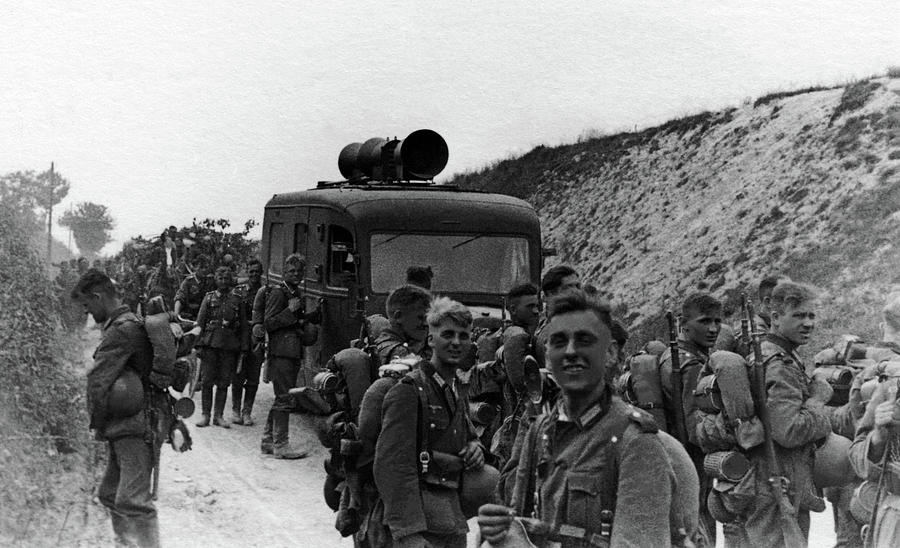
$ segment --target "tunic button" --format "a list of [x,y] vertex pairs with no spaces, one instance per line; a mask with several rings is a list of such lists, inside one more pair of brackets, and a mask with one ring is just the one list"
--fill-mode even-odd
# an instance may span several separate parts
[[435,424],[434,423],[430,423],[430,428],[434,429],[435,428]]
[[616,436],[614,436],[611,438],[611,442],[613,443],[616,443],[618,440]]
[[636,411],[632,413],[632,416],[635,418],[640,418],[640,416],[641,416],[639,412]]

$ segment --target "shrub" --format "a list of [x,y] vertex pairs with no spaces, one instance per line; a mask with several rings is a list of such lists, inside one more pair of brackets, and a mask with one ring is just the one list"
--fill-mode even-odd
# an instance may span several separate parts
[[875,90],[882,86],[879,82],[867,80],[862,80],[846,86],[842,95],[839,103],[832,115],[829,123],[833,122],[843,114],[857,110],[863,107],[871,97]]
[[5,388],[0,394],[0,449],[0,509],[0,545],[12,545],[25,538],[54,538],[61,527],[60,523],[74,504],[88,505],[93,478],[84,455],[90,455],[94,447],[88,437],[83,372],[76,364],[81,364],[81,341],[69,339],[62,331],[57,315],[58,303],[53,286],[47,278],[43,263],[29,247],[28,231],[16,220],[21,217],[0,202],[0,306],[0,372]]

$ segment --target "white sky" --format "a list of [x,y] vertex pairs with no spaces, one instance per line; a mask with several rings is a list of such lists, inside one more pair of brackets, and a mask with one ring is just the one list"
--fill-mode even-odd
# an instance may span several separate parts
[[670,118],[730,106],[771,91],[842,82],[900,65],[900,8],[896,2],[773,1],[769,2],[667,2],[607,1],[539,3],[534,1],[366,2],[357,0],[320,2],[85,2],[27,3],[4,2],[0,34],[0,174],[23,169],[47,170],[52,160],[73,186],[62,207],[83,200],[106,204],[116,220],[115,241],[104,250],[113,253],[129,236],[158,234],[165,226],[189,224],[193,217],[229,218],[235,227],[252,217],[261,222],[264,204],[274,193],[309,188],[318,180],[338,180],[337,156],[343,145],[375,136],[403,136],[424,126],[440,132],[448,142],[451,160],[439,179],[526,151],[537,145],[572,142],[586,129],[613,132],[658,124]]

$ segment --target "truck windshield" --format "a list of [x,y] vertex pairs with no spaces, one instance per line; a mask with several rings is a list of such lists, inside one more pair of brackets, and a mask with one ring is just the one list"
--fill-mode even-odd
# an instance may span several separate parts
[[515,284],[530,282],[528,242],[524,237],[469,234],[401,234],[379,233],[371,236],[371,270],[372,290],[377,293],[385,293],[405,283],[406,271],[409,266],[430,266],[433,272],[432,291],[439,293],[452,292],[504,294]]

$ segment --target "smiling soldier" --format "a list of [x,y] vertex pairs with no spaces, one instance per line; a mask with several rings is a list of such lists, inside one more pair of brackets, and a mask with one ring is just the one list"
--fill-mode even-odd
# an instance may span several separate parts
[[466,547],[467,526],[459,498],[460,482],[463,470],[480,470],[484,464],[483,452],[467,414],[467,402],[458,392],[456,371],[465,361],[471,346],[472,315],[465,306],[443,296],[432,302],[427,314],[428,340],[433,355],[391,388],[384,400],[381,433],[376,444],[374,467],[374,479],[384,505],[384,520],[397,547]]
[[478,521],[482,538],[493,544],[501,543],[509,533],[515,515],[536,518],[525,521],[537,546],[585,547],[590,546],[643,546],[666,547],[672,544],[669,516],[677,479],[652,417],[622,402],[611,390],[611,367],[615,351],[611,338],[611,320],[608,307],[591,301],[580,291],[570,291],[550,302],[548,314],[546,355],[548,365],[561,390],[561,396],[554,408],[531,424],[521,448],[516,451],[507,467],[515,466],[514,486],[507,506],[491,504],[480,507]]

